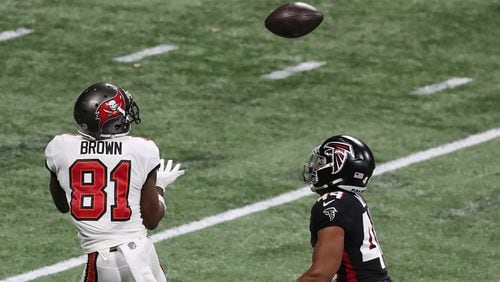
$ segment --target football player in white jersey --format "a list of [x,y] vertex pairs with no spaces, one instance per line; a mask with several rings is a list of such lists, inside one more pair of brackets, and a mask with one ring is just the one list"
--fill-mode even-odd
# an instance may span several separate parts
[[117,86],[109,83],[97,83],[89,87],[80,94],[74,106],[74,113],[78,134],[65,134],[54,136],[45,149],[46,165],[50,172],[50,191],[55,204],[59,211],[71,214],[71,219],[77,229],[83,252],[88,254],[88,260],[81,281],[166,281],[166,277],[161,267],[152,241],[147,236],[147,231],[156,228],[165,213],[166,208],[163,196],[165,187],[175,181],[185,171],[180,169],[180,163],[172,168],[172,161],[168,161],[166,166],[160,158],[159,149],[153,141],[128,135],[132,123],[140,123],[139,109],[129,93]]

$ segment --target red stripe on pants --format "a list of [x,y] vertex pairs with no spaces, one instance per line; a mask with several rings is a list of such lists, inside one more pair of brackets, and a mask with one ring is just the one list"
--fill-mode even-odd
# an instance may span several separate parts
[[96,282],[98,281],[97,272],[97,265],[96,265],[98,253],[96,252],[88,254],[88,261],[86,267],[84,282]]

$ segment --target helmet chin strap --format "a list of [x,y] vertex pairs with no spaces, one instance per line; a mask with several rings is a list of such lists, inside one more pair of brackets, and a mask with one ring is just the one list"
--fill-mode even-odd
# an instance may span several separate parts
[[327,163],[327,164],[321,167],[320,167],[317,169],[318,171],[326,168],[332,167],[335,165],[332,163]]
[[316,187],[311,184],[311,188],[310,186],[312,192],[316,192],[318,190],[325,189],[342,182],[344,180],[341,178],[339,178],[333,181],[323,185],[319,187]]
[[340,178],[333,181],[323,185],[319,187],[315,187],[311,183],[310,188],[312,192],[315,192],[322,189],[329,188],[335,185],[338,187],[340,189],[351,192],[356,193],[361,193],[365,191],[367,187],[362,187],[349,185],[345,185],[339,184],[341,185],[336,185],[337,184],[342,182],[343,180],[344,179]]
[[[100,139],[108,139],[122,137],[128,135],[130,131],[130,128],[129,131],[123,133],[115,134],[100,134]],[[79,130],[77,130],[80,135],[91,141],[99,140],[94,137]]]
[[102,139],[109,139],[121,137],[128,135],[129,132],[124,132],[126,133],[112,134],[114,135],[110,134],[101,134],[100,136],[105,138]]
[[356,193],[361,193],[365,191],[367,187],[362,187],[347,185],[338,185],[339,188],[344,190]]

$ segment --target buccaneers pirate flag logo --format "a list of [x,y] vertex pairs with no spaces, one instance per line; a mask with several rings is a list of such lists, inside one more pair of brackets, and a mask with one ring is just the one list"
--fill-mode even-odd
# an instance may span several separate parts
[[349,154],[354,155],[354,151],[351,145],[346,143],[340,142],[330,142],[324,145],[324,154],[332,158],[333,169],[332,174],[336,174],[338,172],[342,169]]
[[99,128],[102,128],[105,123],[109,120],[117,118],[126,114],[124,109],[125,105],[125,99],[121,91],[117,91],[116,95],[100,104],[96,112],[96,117],[99,121]]

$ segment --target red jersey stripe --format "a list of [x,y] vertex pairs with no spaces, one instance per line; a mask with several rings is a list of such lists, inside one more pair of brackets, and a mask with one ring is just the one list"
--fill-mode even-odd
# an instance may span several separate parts
[[342,262],[344,266],[345,272],[346,277],[345,277],[347,282],[357,282],[356,274],[354,268],[354,267],[351,262],[351,260],[347,252],[345,250],[343,253]]

